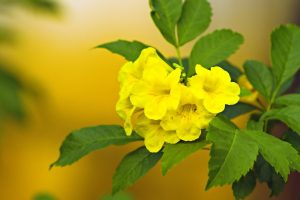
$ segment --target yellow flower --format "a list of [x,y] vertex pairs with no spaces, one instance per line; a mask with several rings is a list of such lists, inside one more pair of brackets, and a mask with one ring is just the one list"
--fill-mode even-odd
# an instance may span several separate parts
[[198,99],[187,86],[182,85],[181,90],[182,88],[182,96],[180,104],[177,110],[173,111],[169,111],[166,116],[162,119],[161,124],[164,130],[172,131],[176,131],[177,136],[182,140],[187,141],[191,141],[195,140],[199,138],[201,134],[201,129],[207,128],[208,124],[215,115],[210,113],[204,108],[202,104],[202,100]]
[[159,65],[154,65],[150,68],[145,69],[143,75],[142,79],[133,86],[132,90],[132,94],[130,98],[133,105],[140,108],[144,108],[144,112],[147,118],[155,120],[159,120],[165,115],[168,110],[176,110],[178,106],[180,99],[180,82],[181,70],[177,68],[177,69],[170,71],[170,72],[163,68]]
[[231,105],[236,104],[239,100],[240,89],[237,83],[231,82],[230,74],[221,68],[217,66],[213,67],[209,70],[205,68],[200,65],[196,65],[196,75],[190,78],[188,83],[190,87],[194,93],[197,97],[203,100],[203,105],[209,112],[214,113],[221,113],[224,109],[226,104]]
[[138,117],[136,125],[136,129],[135,127],[137,133],[144,138],[144,142],[146,147],[150,152],[155,153],[161,150],[165,142],[168,143],[173,144],[178,143],[180,139],[177,136],[175,131],[165,131],[160,125],[160,120],[153,120],[149,119],[143,114]]

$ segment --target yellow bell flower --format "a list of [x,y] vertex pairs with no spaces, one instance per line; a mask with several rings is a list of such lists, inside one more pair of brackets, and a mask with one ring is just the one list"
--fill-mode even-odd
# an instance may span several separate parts
[[180,83],[181,70],[178,68],[174,70],[172,69],[170,73],[159,65],[154,65],[150,68],[145,69],[143,74],[143,78],[133,86],[132,90],[132,94],[130,98],[133,105],[140,108],[144,108],[144,112],[147,118],[154,120],[158,120],[162,118],[168,110],[176,110],[178,106],[180,99]]
[[177,137],[184,141],[191,141],[195,140],[199,138],[201,134],[201,129],[207,128],[209,123],[215,114],[210,113],[203,107],[202,100],[198,99],[187,86],[182,85],[181,88],[182,92],[181,101],[179,106],[177,110],[173,111],[169,111],[166,116],[162,119],[161,124],[164,130],[172,131],[176,131]]
[[173,144],[178,143],[180,139],[177,136],[175,131],[165,131],[160,125],[160,120],[153,120],[149,119],[143,114],[142,114],[138,117],[135,130],[138,134],[144,138],[144,142],[146,147],[150,152],[155,153],[160,151],[163,146],[165,142],[168,143]]
[[196,65],[196,75],[190,78],[188,82],[189,86],[197,97],[203,100],[203,105],[209,112],[214,113],[221,113],[224,109],[226,104],[231,105],[236,104],[239,100],[240,89],[237,83],[231,82],[230,74],[221,68],[217,66],[213,67],[209,70],[205,68],[200,65]]

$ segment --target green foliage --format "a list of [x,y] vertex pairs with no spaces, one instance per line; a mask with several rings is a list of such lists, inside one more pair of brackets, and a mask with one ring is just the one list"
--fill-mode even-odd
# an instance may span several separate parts
[[300,94],[289,94],[287,95],[281,96],[276,99],[274,103],[275,105],[284,106],[291,106],[295,105],[296,106],[300,106]]
[[138,135],[134,134],[131,136],[126,136],[124,129],[120,126],[116,125],[100,125],[102,126],[90,127],[81,129],[72,133],[67,136],[60,148],[60,155],[58,160],[50,166],[64,166],[69,165],[75,162],[92,151],[99,150],[111,145],[123,145],[131,142],[140,140],[141,139]]
[[236,104],[231,106],[227,106],[223,112],[222,111],[222,115],[223,115],[231,119],[241,115],[244,114],[248,113],[257,109],[255,106],[248,104],[240,102]]
[[99,199],[104,200],[133,200],[133,199],[129,194],[122,192],[120,192],[114,195],[106,195]]
[[246,88],[244,87],[240,87],[240,97],[244,97],[252,95],[252,92]]
[[99,45],[95,48],[104,48],[112,52],[120,55],[124,57],[126,60],[131,61],[135,61],[138,57],[143,49],[149,46],[137,41],[130,41],[122,40],[118,40],[116,41],[115,41]]
[[210,154],[209,169],[209,179],[207,184],[206,189],[208,189],[214,186],[221,186],[225,184],[231,184],[239,179],[249,171],[252,167],[255,161],[258,154],[258,147],[255,142],[249,139],[246,134],[241,133],[230,121],[224,118],[219,118],[214,119],[210,124],[208,129],[207,140],[213,143]]
[[300,110],[300,106],[296,106],[290,105],[292,106],[282,107],[284,108],[273,109],[269,111],[264,114],[263,118],[270,119],[274,119],[279,120],[283,122],[293,130],[299,134],[300,134],[300,120],[299,116]]
[[267,100],[270,100],[272,91],[273,89],[273,79],[272,74],[268,67],[264,64],[258,61],[250,60],[244,64],[245,73],[248,79],[255,89],[261,93]]
[[300,66],[300,28],[294,25],[283,25],[278,28],[272,33],[271,37],[271,41],[272,45],[271,51],[272,65],[273,63],[272,69],[277,87],[280,87],[284,82],[290,78],[299,70]]
[[150,0],[151,14],[152,19],[157,27],[160,31],[161,33],[168,42],[175,46],[178,46],[175,32],[176,28],[176,25],[181,15],[182,9],[182,1],[180,0]]
[[136,150],[126,155],[121,162],[116,170],[116,171],[113,177],[113,188],[112,193],[115,194],[129,186],[135,182],[147,173],[159,160],[162,156],[162,152],[156,153],[154,154],[149,152],[145,147],[141,147]]
[[250,119],[247,124],[247,129],[250,130],[263,131],[263,129],[264,123],[261,121],[255,121]]
[[33,197],[33,200],[56,200],[58,199],[53,196],[53,195],[46,193],[40,193],[36,195]]
[[212,12],[211,9],[210,4],[206,1],[208,0],[185,0],[184,4],[183,5],[182,14],[179,21],[178,22],[178,29],[177,27],[178,39],[179,45],[181,46],[190,41],[194,39],[202,33],[207,29],[211,21]]
[[185,142],[174,144],[167,144],[163,150],[162,165],[162,171],[163,175],[166,175],[169,169],[170,169],[177,164],[188,157],[188,156],[201,149],[208,144],[207,143],[206,141],[197,141],[193,142]]
[[289,131],[285,132],[284,136],[284,140],[288,142],[300,153],[300,135],[290,130],[287,130]]
[[233,183],[232,188],[234,195],[237,200],[246,198],[254,189],[256,185],[256,178],[254,172],[251,170],[244,176],[239,180]]
[[53,13],[58,13],[60,10],[59,4],[56,1],[52,0],[19,0],[20,4],[22,4],[31,8],[46,12]]
[[222,30],[218,30],[213,32],[208,35],[203,37],[198,40],[192,50],[190,57],[190,67],[188,72],[188,76],[192,76],[195,72],[195,68],[196,64],[200,64],[204,67],[210,68],[215,65],[228,58],[232,54],[236,51],[243,42],[243,36],[230,30],[224,29]]

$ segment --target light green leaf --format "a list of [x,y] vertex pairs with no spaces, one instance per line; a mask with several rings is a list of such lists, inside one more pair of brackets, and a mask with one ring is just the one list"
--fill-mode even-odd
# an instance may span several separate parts
[[272,74],[268,67],[264,64],[258,61],[250,60],[244,64],[245,73],[248,79],[255,89],[261,93],[267,100],[270,100],[272,91],[273,89],[273,79]]
[[239,78],[242,74],[241,70],[237,67],[235,66],[231,63],[227,61],[223,61],[219,63],[216,65],[227,71],[230,75],[232,81],[237,82]]
[[95,48],[104,48],[114,53],[118,54],[122,56],[127,60],[130,61],[134,61],[138,58],[140,54],[143,49],[149,47],[149,46],[142,43],[138,41],[130,41],[122,40],[119,40],[115,41],[99,45]]
[[300,106],[300,94],[290,94],[282,96],[281,96],[276,99],[274,103],[276,104],[274,105],[279,105],[290,106],[294,105],[296,106]]
[[256,178],[254,172],[251,170],[244,176],[239,180],[238,181],[233,183],[232,188],[235,198],[238,200],[246,198],[254,189],[256,185]]
[[58,160],[54,162],[51,166],[64,166],[69,165],[75,162],[92,151],[99,150],[111,145],[121,145],[136,141],[141,140],[141,137],[135,134],[131,136],[126,136],[124,129],[120,126],[116,125],[100,125],[102,126],[90,127],[81,129],[72,133],[67,136],[60,148],[60,155]]
[[255,121],[250,119],[247,124],[247,129],[250,130],[263,131],[263,127],[264,125],[263,121]]
[[299,134],[300,134],[300,119],[299,115],[300,111],[300,106],[296,106],[290,105],[292,106],[282,107],[284,108],[273,109],[265,113],[262,117],[263,119],[267,118],[268,119],[274,119],[279,120],[283,122],[293,130]]
[[300,28],[294,25],[284,25],[274,30],[271,36],[271,40],[272,46],[271,51],[272,65],[273,63],[272,70],[275,77],[276,85],[281,86],[284,82],[290,78],[299,70],[300,66]]
[[40,194],[36,194],[33,198],[33,200],[57,200],[57,198],[50,194],[46,193],[38,193]]
[[175,46],[177,46],[177,42],[175,33],[176,27],[176,25],[181,15],[182,7],[182,0],[150,0],[151,14],[152,19],[157,27],[160,31],[164,38],[170,43]]
[[209,179],[207,184],[206,189],[208,189],[214,186],[221,186],[225,184],[230,184],[238,180],[249,171],[252,167],[255,161],[258,154],[258,146],[244,134],[240,133],[237,128],[236,130],[230,121],[220,118],[215,118],[210,124],[208,130],[207,139],[213,143],[210,154],[211,157],[209,163]]
[[248,135],[249,139],[255,142],[259,146],[259,151],[266,161],[273,167],[274,167],[275,171],[281,175],[286,182],[291,169],[294,170],[300,171],[300,157],[297,152],[290,144],[279,139],[275,137],[261,131],[240,130],[241,134]]
[[181,46],[190,41],[194,39],[202,33],[207,29],[211,21],[212,12],[211,9],[209,2],[206,0],[186,0],[183,5],[182,13],[179,21],[178,22],[178,27],[177,29],[179,44]]
[[194,46],[191,53],[190,60],[190,67],[188,72],[188,76],[192,76],[195,72],[195,68],[196,64],[200,64],[204,67],[209,68],[215,65],[228,58],[232,54],[236,51],[243,42],[243,36],[240,34],[226,29],[218,30],[213,32],[199,39]]
[[125,156],[119,165],[113,177],[113,189],[112,193],[115,194],[131,185],[143,176],[158,162],[162,155],[162,153],[161,152],[155,153],[150,153],[145,147],[141,147]]
[[240,95],[238,96],[243,97],[244,97],[252,95],[252,92],[246,88],[244,87],[240,87]]
[[243,114],[248,113],[257,109],[255,106],[248,104],[240,102],[236,104],[231,106],[226,106],[225,110],[222,113],[222,114],[231,119],[235,117],[239,116]]
[[167,144],[163,150],[162,165],[162,171],[163,175],[167,175],[165,174],[174,166],[195,152],[203,148],[208,143],[205,141],[198,141],[194,142],[186,142],[174,144]]

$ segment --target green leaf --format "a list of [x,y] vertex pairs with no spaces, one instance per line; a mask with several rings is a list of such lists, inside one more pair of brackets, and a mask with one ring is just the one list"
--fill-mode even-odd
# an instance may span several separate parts
[[290,78],[283,83],[278,92],[276,96],[280,96],[286,92],[292,85],[295,79],[295,77],[292,77]]
[[232,54],[236,51],[243,42],[243,36],[240,34],[226,29],[218,30],[203,37],[198,40],[194,46],[191,53],[190,60],[190,67],[188,72],[188,76],[192,76],[195,72],[195,68],[196,64],[200,64],[204,67],[209,68],[215,65],[228,58]]
[[248,130],[252,130],[263,131],[263,127],[264,125],[263,121],[259,121],[249,120],[247,124],[247,128]]
[[230,106],[226,106],[225,110],[222,113],[222,114],[231,119],[246,113],[248,113],[257,109],[255,106],[248,104],[240,102],[238,103]]
[[244,87],[240,87],[240,95],[238,96],[243,97],[249,96],[253,93],[251,91]]
[[209,179],[206,188],[207,190],[213,186],[221,186],[225,184],[230,184],[238,180],[249,171],[252,167],[255,161],[258,154],[258,147],[255,142],[251,141],[246,135],[239,132],[230,121],[220,118],[215,118],[210,124],[208,130],[207,139],[213,143],[210,154],[211,158],[209,162]]
[[101,200],[133,200],[133,197],[132,196],[128,194],[123,192],[120,192],[114,195],[106,195],[101,198]]
[[242,73],[240,69],[229,62],[227,61],[223,61],[217,64],[217,66],[218,66],[225,70],[229,73],[232,80],[232,81],[237,82],[238,82],[239,77],[243,74]]
[[270,197],[271,196],[278,196],[282,191],[284,189],[285,183],[282,177],[278,174],[276,172],[272,166],[260,155],[259,155],[254,167],[255,171],[255,173],[259,181],[263,183],[265,182],[268,186],[271,191]]
[[267,100],[270,100],[272,91],[273,89],[273,79],[272,74],[268,67],[264,64],[258,61],[250,60],[244,64],[245,73],[248,79],[255,89],[261,93]]
[[190,41],[194,39],[202,33],[207,29],[211,21],[212,11],[211,12],[211,7],[208,1],[206,0],[186,0],[183,5],[182,13],[179,21],[178,22],[178,27],[177,29],[179,45],[181,46]]
[[177,46],[177,42],[175,33],[176,27],[176,25],[181,15],[182,7],[182,0],[150,0],[151,14],[152,19],[157,27],[160,31],[164,38],[170,43],[175,46]]
[[112,193],[115,194],[120,191],[121,191],[131,185],[147,173],[159,160],[162,156],[162,152],[154,153],[150,153],[145,147],[141,147],[125,156],[119,165],[113,177],[113,189]]
[[256,185],[256,178],[254,172],[251,170],[244,176],[239,180],[238,181],[233,183],[232,188],[235,198],[238,200],[246,198],[249,194],[251,194],[254,189]]
[[100,126],[83,128],[68,135],[60,148],[60,155],[58,160],[50,166],[64,166],[69,165],[75,162],[84,156],[93,151],[102,149],[110,145],[121,145],[129,143],[135,141],[141,140],[141,137],[135,134],[130,136],[126,136],[124,129],[120,126],[116,125],[102,125]]
[[272,46],[271,51],[272,64],[273,64],[272,70],[275,77],[277,87],[282,85],[285,81],[292,77],[298,71],[300,67],[300,28],[294,25],[284,25],[274,30],[271,36],[271,42]]
[[241,130],[241,134],[247,135],[249,139],[255,142],[259,148],[259,151],[266,161],[273,167],[274,167],[275,171],[281,175],[286,182],[291,169],[292,170],[300,170],[300,157],[297,152],[290,144],[279,139],[275,137],[261,131]]
[[300,110],[300,106],[295,106],[291,105],[283,108],[273,109],[265,113],[262,117],[263,119],[267,118],[268,119],[274,119],[279,120],[283,122],[293,130],[299,134],[300,134],[300,120],[299,116]]
[[284,137],[283,137],[285,141],[289,143],[300,153],[300,135],[299,135],[296,133],[290,130],[289,129],[286,133],[285,131]]
[[40,11],[47,12],[54,14],[59,13],[60,9],[59,3],[53,0],[20,0],[19,2],[25,6],[29,6],[27,7],[32,8]]
[[139,56],[142,50],[148,47],[150,47],[138,41],[130,41],[122,40],[118,40],[116,41],[115,41],[99,45],[95,48],[104,48],[112,52],[120,55],[124,57],[126,60],[131,61],[135,61]]
[[167,144],[163,150],[162,165],[162,171],[163,175],[167,175],[165,174],[174,166],[180,162],[185,159],[192,154],[200,149],[202,149],[208,143],[205,141],[198,141],[194,142],[186,142],[174,144]]
[[40,194],[36,194],[33,198],[33,200],[56,200],[58,199],[53,196],[53,195],[46,193],[38,193]]
[[275,103],[275,105],[292,106],[292,105],[299,106],[300,106],[300,94],[289,94],[287,95],[281,96],[276,99],[274,103]]

